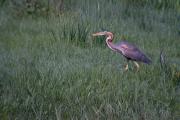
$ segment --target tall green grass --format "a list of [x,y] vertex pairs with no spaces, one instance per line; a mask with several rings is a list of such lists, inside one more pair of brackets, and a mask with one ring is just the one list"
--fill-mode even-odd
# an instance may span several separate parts
[[[178,14],[175,10],[171,9],[158,10],[148,6],[124,5],[124,3],[113,0],[108,2],[102,1],[79,1],[69,10],[65,9],[63,13],[58,16],[51,14],[45,17],[31,16],[16,17],[11,15],[9,9],[1,8],[0,17],[0,106],[0,119],[9,119],[111,119],[154,120],[158,119],[163,120],[179,119],[180,111],[179,102],[180,98],[179,81],[180,61],[179,32],[179,27]],[[93,38],[91,34],[102,30],[107,30],[111,31],[115,34],[115,38],[114,42],[120,41],[120,38],[125,37],[128,41],[133,43],[140,47],[154,62],[150,65],[141,64],[140,72],[135,71],[132,63],[130,63],[130,70],[126,72],[122,71],[126,62],[123,57],[107,48],[103,37]],[[163,50],[165,62],[160,63],[160,52]]]

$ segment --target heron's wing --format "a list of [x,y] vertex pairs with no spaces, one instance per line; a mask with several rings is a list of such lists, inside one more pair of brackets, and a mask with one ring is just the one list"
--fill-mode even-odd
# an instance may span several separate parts
[[149,64],[151,61],[147,56],[134,45],[127,42],[122,42],[117,44],[116,45],[116,50],[121,52],[124,56],[130,59],[137,61],[139,61]]
[[137,49],[137,47],[133,44],[130,43],[126,41],[122,41],[120,42],[119,42],[115,44],[117,46],[115,47],[120,47],[127,48],[133,50]]

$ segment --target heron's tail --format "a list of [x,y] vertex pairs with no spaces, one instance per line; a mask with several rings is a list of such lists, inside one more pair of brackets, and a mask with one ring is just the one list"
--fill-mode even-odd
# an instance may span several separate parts
[[141,61],[147,64],[151,64],[152,63],[151,59],[144,55],[143,55],[141,60],[143,60]]
[[149,58],[146,58],[144,61],[144,63],[149,64],[153,63],[152,62]]

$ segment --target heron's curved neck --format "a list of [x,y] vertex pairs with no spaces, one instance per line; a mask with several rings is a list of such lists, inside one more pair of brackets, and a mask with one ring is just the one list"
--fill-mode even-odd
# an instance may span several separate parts
[[112,43],[113,39],[113,35],[109,35],[106,39],[106,44],[107,42],[108,47],[114,51],[116,51],[115,48],[114,44]]

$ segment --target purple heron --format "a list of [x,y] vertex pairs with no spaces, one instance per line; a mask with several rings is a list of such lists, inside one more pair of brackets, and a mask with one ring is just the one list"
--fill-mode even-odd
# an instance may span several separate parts
[[[123,55],[127,60],[128,61],[130,60],[133,61],[137,69],[138,71],[140,66],[137,62],[142,62],[146,64],[150,64],[151,62],[151,61],[139,48],[132,44],[124,40],[117,43],[116,44],[112,43],[113,39],[113,33],[105,31],[103,32],[98,32],[93,34],[93,36],[104,36],[104,34],[107,38],[106,39],[107,46],[114,51],[119,53]],[[125,66],[125,70],[128,70],[128,62],[127,63]]]

